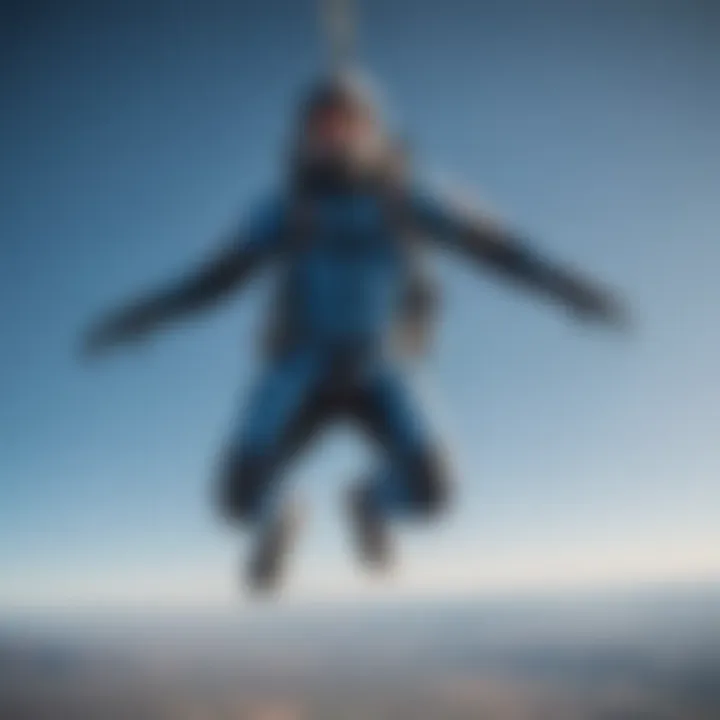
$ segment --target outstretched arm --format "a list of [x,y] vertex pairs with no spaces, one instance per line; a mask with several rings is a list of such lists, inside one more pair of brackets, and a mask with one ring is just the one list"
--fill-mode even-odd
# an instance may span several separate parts
[[616,297],[606,289],[578,273],[549,260],[529,247],[521,237],[504,227],[489,216],[449,201],[418,193],[411,200],[416,220],[425,231],[445,244],[458,250],[473,260],[525,285],[538,292],[562,303],[580,317],[617,326],[626,326],[627,318],[624,309]]
[[277,236],[275,219],[264,217],[261,224],[249,229],[247,240],[235,239],[199,268],[158,291],[150,293],[103,317],[91,327],[84,339],[84,348],[87,353],[94,354],[116,345],[141,339],[158,327],[211,306],[242,284],[256,267],[274,247]]

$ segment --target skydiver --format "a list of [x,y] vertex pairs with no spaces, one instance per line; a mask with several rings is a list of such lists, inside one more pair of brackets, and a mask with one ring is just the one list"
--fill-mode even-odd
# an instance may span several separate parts
[[219,508],[228,519],[253,529],[256,540],[246,571],[251,588],[270,589],[277,586],[298,519],[278,491],[288,463],[324,424],[343,418],[351,420],[373,440],[383,465],[351,488],[349,507],[360,558],[371,566],[386,568],[392,560],[390,521],[397,516],[436,517],[449,501],[448,471],[441,444],[425,424],[418,399],[408,385],[398,336],[413,336],[433,310],[435,293],[417,268],[422,250],[434,246],[445,247],[568,308],[580,319],[621,326],[626,319],[620,303],[606,290],[530,249],[522,236],[491,217],[424,189],[409,173],[366,88],[353,76],[336,74],[314,87],[302,103],[293,138],[286,184],[252,212],[252,216],[208,262],[172,284],[102,318],[85,337],[86,350],[93,355],[119,344],[143,339],[155,329],[213,305],[243,285],[260,268],[274,264],[279,276],[267,343],[267,361],[223,458],[218,485]]

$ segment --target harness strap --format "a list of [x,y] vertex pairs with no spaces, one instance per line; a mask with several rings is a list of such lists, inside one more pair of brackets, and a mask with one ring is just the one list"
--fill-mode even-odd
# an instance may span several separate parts
[[[430,343],[439,301],[439,293],[424,261],[420,232],[415,223],[402,186],[396,183],[379,184],[378,193],[393,237],[397,238],[408,266],[407,282],[394,326],[391,341],[396,350],[404,356],[417,356],[423,353]],[[290,351],[302,340],[303,328],[298,326],[296,289],[289,276],[290,270],[284,270],[285,274],[279,278],[276,294],[270,311],[263,344],[265,353],[273,358]],[[285,230],[285,247],[291,263],[293,253],[301,252],[313,235],[316,211],[312,195],[301,187],[291,191]]]

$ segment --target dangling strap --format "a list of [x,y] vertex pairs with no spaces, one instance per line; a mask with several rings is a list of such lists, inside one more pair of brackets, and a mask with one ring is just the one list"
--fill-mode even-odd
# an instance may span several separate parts
[[330,65],[332,73],[339,74],[348,70],[355,54],[355,20],[352,0],[321,0],[320,10],[322,24],[330,46]]
[[424,264],[422,236],[422,229],[418,226],[408,200],[406,187],[401,177],[390,177],[384,188],[384,202],[392,233],[399,239],[408,267],[408,281],[405,289],[399,316],[394,335],[394,339],[401,355],[415,357],[424,353],[432,340],[435,319],[437,315],[440,297],[437,285]]

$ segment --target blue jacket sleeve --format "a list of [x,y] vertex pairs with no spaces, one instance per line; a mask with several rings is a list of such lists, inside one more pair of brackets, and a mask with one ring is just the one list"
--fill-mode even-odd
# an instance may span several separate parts
[[211,306],[244,283],[261,264],[279,250],[282,242],[285,217],[282,201],[272,199],[258,207],[239,231],[234,232],[222,248],[197,268],[161,289],[146,295],[104,318],[91,329],[86,338],[86,347],[90,350],[95,350],[136,338],[145,334],[156,327]]
[[510,229],[492,216],[455,199],[416,187],[411,191],[409,202],[416,223],[432,239],[461,253],[472,261],[496,271],[564,304],[579,315],[614,324],[625,324],[624,312],[615,298],[606,290],[575,271],[550,260],[530,247],[520,233]]

